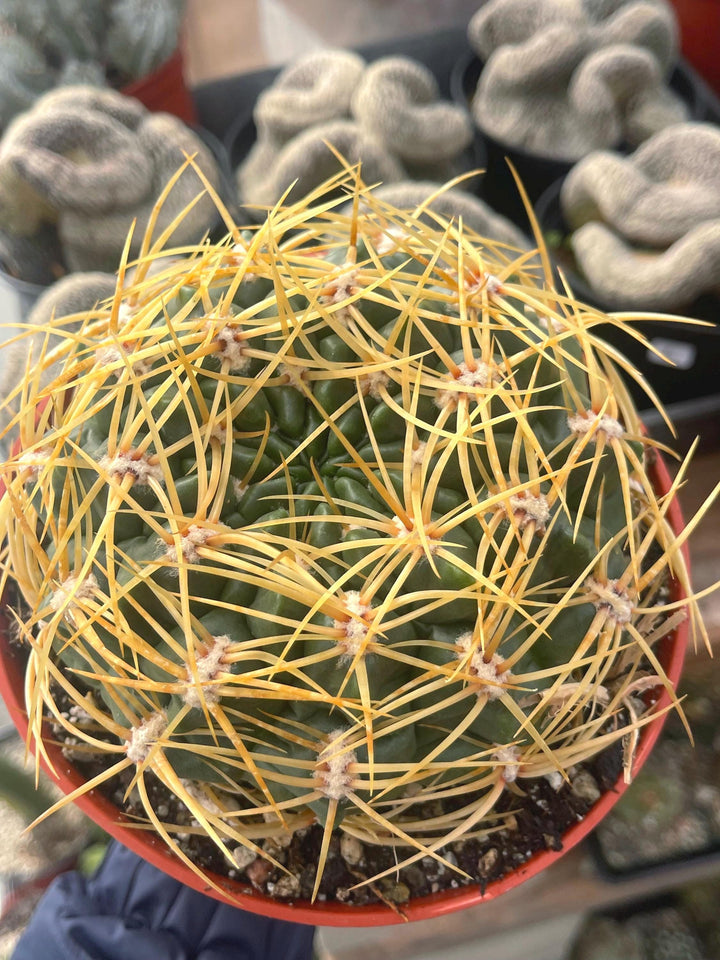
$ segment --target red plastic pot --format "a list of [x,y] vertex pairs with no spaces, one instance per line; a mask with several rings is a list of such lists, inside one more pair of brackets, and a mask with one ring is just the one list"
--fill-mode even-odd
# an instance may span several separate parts
[[189,125],[197,124],[197,113],[193,99],[184,79],[184,60],[182,50],[179,45],[174,54],[156,70],[142,78],[122,88],[122,94],[138,99],[149,110],[155,112],[167,112],[175,115]]
[[[415,899],[402,907],[403,916],[381,904],[354,907],[337,902],[280,902],[262,895],[243,884],[215,874],[207,874],[220,890],[213,889],[170,852],[161,839],[149,831],[139,830],[109,801],[93,790],[75,801],[83,811],[108,833],[156,867],[194,889],[247,910],[283,920],[326,926],[378,926],[432,918],[492,900],[546,869],[589,834],[620,798],[627,787],[621,776],[613,789],[599,799],[584,819],[571,827],[563,836],[563,850],[538,852],[516,871],[488,884],[483,893],[477,885],[449,890]],[[23,738],[27,735],[27,719],[25,710],[23,660],[9,638],[9,619],[5,610],[0,608],[0,689],[14,723]],[[667,675],[675,688],[679,680],[688,639],[689,625],[687,620],[660,642],[657,653]],[[83,776],[64,757],[61,746],[48,735],[45,740],[47,754],[55,769],[55,781],[67,794],[84,784]],[[639,770],[660,734],[665,719],[664,715],[654,719],[642,729],[634,765],[635,771]],[[652,472],[656,488],[661,494],[669,491],[671,480],[664,463],[658,458]],[[668,520],[677,535],[685,528],[679,504],[676,499],[669,507]],[[685,596],[679,583],[671,581],[671,600],[678,600]],[[657,702],[659,712],[671,702],[664,690]],[[688,550],[683,545],[684,562],[689,563]]]
[[682,53],[714,90],[720,95],[720,0],[673,0],[680,30]]

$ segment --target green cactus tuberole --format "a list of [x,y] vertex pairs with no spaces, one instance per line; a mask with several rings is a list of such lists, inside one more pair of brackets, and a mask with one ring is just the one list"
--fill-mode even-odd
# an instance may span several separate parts
[[492,262],[490,248],[371,207],[367,214],[334,222],[329,214],[312,226],[306,213],[276,214],[251,237],[199,249],[194,258],[143,281],[67,345],[65,367],[10,482],[15,502],[37,519],[37,569],[23,586],[32,602],[39,644],[92,687],[98,705],[96,716],[126,749],[122,762],[151,768],[169,784],[179,778],[203,781],[215,795],[234,796],[224,834],[235,836],[262,814],[278,824],[309,814],[328,826],[344,821],[404,833],[402,810],[409,797],[466,796],[474,811],[496,785],[561,769],[588,754],[588,735],[599,735],[617,708],[611,691],[609,713],[592,709],[599,690],[610,691],[617,652],[627,652],[641,594],[651,602],[655,586],[643,580],[644,535],[663,544],[666,537],[643,466],[637,421],[619,386],[617,400],[601,373],[609,363],[579,315],[547,297],[518,266]]

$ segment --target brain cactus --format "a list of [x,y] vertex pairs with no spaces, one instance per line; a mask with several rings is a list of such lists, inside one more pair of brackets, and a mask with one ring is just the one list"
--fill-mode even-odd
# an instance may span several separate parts
[[[226,242],[201,245],[151,271],[162,250],[148,240],[131,284],[121,268],[116,297],[85,315],[56,351],[35,358],[20,388],[19,451],[2,467],[7,489],[0,512],[9,547],[6,565],[28,604],[19,629],[29,643],[28,712],[35,736],[48,712],[86,752],[106,757],[107,767],[86,789],[128,770],[145,806],[147,823],[179,851],[188,832],[208,834],[232,866],[275,855],[283,836],[319,823],[323,833],[314,890],[318,892],[334,829],[351,839],[393,846],[400,865],[431,857],[468,879],[444,852],[459,837],[507,824],[497,802],[534,778],[563,779],[569,769],[638,728],[653,712],[630,694],[669,683],[650,648],[685,615],[666,593],[670,576],[688,586],[681,552],[643,463],[656,452],[642,430],[608,349],[592,333],[598,318],[551,289],[524,266],[530,259],[438,219],[437,226],[383,204],[357,180],[346,184],[356,203],[319,201],[329,185],[247,233],[233,225]],[[156,807],[147,781],[152,773],[191,811],[195,825],[175,824]],[[49,387],[38,387],[40,372],[57,371]],[[60,694],[83,708],[68,714]],[[61,337],[67,319],[48,324]]]

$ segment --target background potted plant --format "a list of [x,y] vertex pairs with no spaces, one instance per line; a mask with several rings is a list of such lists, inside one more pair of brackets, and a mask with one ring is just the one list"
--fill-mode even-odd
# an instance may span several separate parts
[[[597,317],[526,270],[527,256],[376,201],[357,179],[339,179],[316,194],[344,181],[357,200],[350,215],[308,196],[245,234],[228,218],[229,236],[151,274],[164,249],[148,238],[132,285],[120,285],[111,303],[80,316],[81,325],[24,379],[17,452],[5,463],[0,518],[9,542],[4,580],[20,589],[15,646],[5,632],[2,681],[14,719],[30,729],[40,755],[51,758],[69,794],[123,842],[199,889],[270,915],[323,924],[377,924],[442,913],[500,893],[556,860],[606,813],[649,751],[673,702],[689,624],[701,630],[687,573],[686,540],[699,515],[683,530],[672,483],[641,427],[615,363],[634,371],[592,334]],[[615,772],[592,803],[572,788],[600,754]],[[40,381],[62,360],[64,372],[46,388]],[[72,736],[72,765],[59,746]]]
[[0,47],[2,66],[0,73],[0,129],[6,128],[14,116],[30,108],[38,96],[56,86],[82,83],[97,86],[110,86],[138,99],[150,110],[173,113],[189,124],[196,121],[194,104],[183,79],[183,59],[180,37],[181,24],[185,6],[184,0],[161,0],[150,4],[137,0],[93,0],[80,4],[56,0],[4,0],[0,5]]
[[720,288],[720,186],[712,175],[712,156],[720,157],[720,130],[712,123],[691,123],[672,126],[653,136],[628,157],[612,151],[593,151],[546,191],[537,202],[536,211],[553,256],[577,296],[604,311],[661,311],[689,317],[689,323],[671,325],[650,320],[639,327],[654,348],[610,326],[605,334],[632,359],[669,403],[698,396],[714,383],[720,340],[716,324],[720,302],[716,291]]
[[468,25],[467,36],[472,52],[458,58],[452,80],[454,98],[470,109],[478,133],[488,150],[488,169],[483,188],[492,205],[527,230],[527,216],[504,158],[509,157],[520,175],[532,202],[588,152],[598,149],[631,149],[668,124],[704,117],[705,102],[692,73],[678,58],[678,27],[670,5],[623,2],[612,7],[591,1],[572,11],[555,0],[532,5],[516,0],[494,0],[481,6]]

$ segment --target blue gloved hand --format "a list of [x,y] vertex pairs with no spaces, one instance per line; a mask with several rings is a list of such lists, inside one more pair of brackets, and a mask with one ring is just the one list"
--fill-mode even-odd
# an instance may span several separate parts
[[158,870],[119,844],[113,843],[96,874],[89,881],[75,872],[66,873],[54,881],[42,899],[12,956],[12,960],[311,960],[314,927],[265,918],[221,903],[196,892]]

